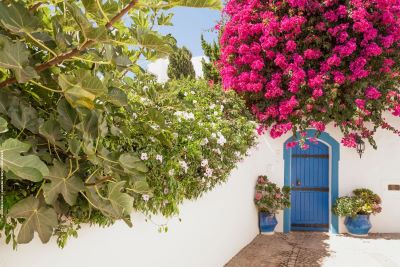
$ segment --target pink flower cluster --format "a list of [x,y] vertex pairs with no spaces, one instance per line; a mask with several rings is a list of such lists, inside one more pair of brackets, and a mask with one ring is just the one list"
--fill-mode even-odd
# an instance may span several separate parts
[[354,147],[353,136],[371,137],[364,133],[373,133],[366,129],[365,122],[372,122],[372,125],[382,126],[381,112],[388,110],[400,117],[400,97],[388,97],[389,92],[400,93],[395,87],[394,79],[398,81],[400,44],[400,0],[265,0],[230,0],[223,11],[228,19],[221,29],[221,59],[219,63],[223,84],[226,89],[233,89],[244,96],[260,123],[259,132],[269,131],[274,139],[293,129],[302,130],[311,127],[323,132],[327,123],[333,122],[350,134],[344,137],[343,145]]

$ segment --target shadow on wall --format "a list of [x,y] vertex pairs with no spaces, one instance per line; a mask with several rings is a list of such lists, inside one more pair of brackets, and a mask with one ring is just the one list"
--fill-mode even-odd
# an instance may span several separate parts
[[288,234],[276,233],[272,236],[258,235],[255,239],[230,261],[224,267],[238,267],[283,266],[322,266],[323,260],[331,255],[328,242],[330,236],[326,233],[304,232],[293,232]]
[[350,237],[358,239],[377,240],[400,240],[400,233],[386,233],[388,234],[382,233],[369,233],[368,236],[357,237],[347,234],[337,235],[340,236]]

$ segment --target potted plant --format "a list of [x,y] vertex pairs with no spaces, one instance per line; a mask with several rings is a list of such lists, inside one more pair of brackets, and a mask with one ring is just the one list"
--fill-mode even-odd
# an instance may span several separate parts
[[349,196],[341,197],[337,199],[333,208],[333,212],[337,215],[346,217],[345,222],[346,227],[349,233],[353,235],[360,236],[366,236],[371,228],[370,215],[379,213],[382,211],[381,202],[381,198],[376,194],[368,189],[362,188],[360,189],[355,189],[353,192],[353,196]]
[[267,176],[260,175],[257,180],[254,200],[257,207],[259,211],[259,222],[260,232],[263,234],[273,234],[276,226],[278,222],[275,215],[277,211],[290,207],[290,188],[285,185],[282,189],[275,184],[268,180]]

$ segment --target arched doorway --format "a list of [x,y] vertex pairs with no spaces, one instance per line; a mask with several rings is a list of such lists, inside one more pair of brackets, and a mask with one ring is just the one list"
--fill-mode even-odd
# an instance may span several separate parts
[[[285,175],[285,185],[291,187],[292,191],[291,197],[292,207],[284,211],[284,231],[287,232],[294,230],[323,231],[329,231],[333,233],[338,233],[338,218],[331,211],[331,207],[338,196],[338,179],[339,143],[327,133],[322,133],[318,138],[318,143],[306,142],[311,147],[306,150],[296,147],[290,149],[286,149],[286,143],[292,141],[294,138],[289,138],[284,145]],[[313,137],[317,131],[314,130],[307,130],[307,138]]]

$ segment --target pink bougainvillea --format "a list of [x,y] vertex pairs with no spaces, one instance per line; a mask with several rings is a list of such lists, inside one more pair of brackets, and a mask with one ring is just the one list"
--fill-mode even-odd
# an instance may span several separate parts
[[[219,63],[223,84],[226,89],[232,89],[243,95],[260,123],[259,134],[268,131],[274,139],[290,131],[295,132],[311,127],[320,132],[324,131],[327,124],[332,122],[340,128],[345,136],[342,141],[345,146],[354,147],[357,138],[368,139],[374,146],[373,135],[379,127],[398,133],[393,127],[388,127],[383,117],[386,110],[396,116],[400,116],[400,95],[397,85],[399,81],[400,51],[400,0],[323,0],[229,0],[224,11],[227,18],[221,28],[221,59]],[[287,144],[294,147],[295,142]]]

